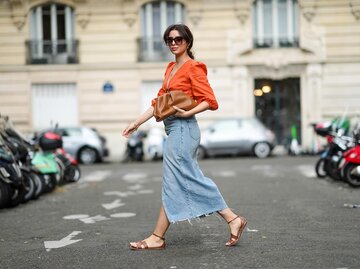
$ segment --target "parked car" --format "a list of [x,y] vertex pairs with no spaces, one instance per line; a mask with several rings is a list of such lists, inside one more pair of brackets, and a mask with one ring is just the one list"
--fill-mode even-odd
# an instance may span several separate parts
[[260,158],[268,157],[271,153],[275,145],[275,136],[273,132],[267,128],[256,118],[231,118],[214,121],[211,125],[201,132],[201,139],[200,146],[198,150],[198,158],[212,157],[218,155],[234,155],[247,154],[254,155]]
[[106,138],[100,134],[95,128],[91,128],[84,126],[80,126],[78,127],[58,127],[56,132],[62,135],[63,141],[63,145],[64,149],[81,163],[84,164],[93,164],[96,162],[102,162],[104,158],[109,155],[109,151],[106,145]]
[[147,133],[146,137],[144,141],[144,148],[145,158],[149,160],[158,160],[162,159],[163,155],[163,147],[165,140],[166,135],[164,130],[165,129],[156,127],[152,127]]

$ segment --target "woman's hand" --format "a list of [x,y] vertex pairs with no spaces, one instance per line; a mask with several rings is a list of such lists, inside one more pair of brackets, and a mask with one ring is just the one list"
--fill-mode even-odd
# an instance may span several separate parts
[[202,101],[202,102],[192,109],[188,111],[186,111],[176,106],[173,106],[173,107],[176,111],[177,112],[173,115],[180,118],[186,118],[191,117],[197,114],[206,110],[210,107],[208,103],[206,101]]
[[134,132],[138,129],[139,125],[134,122],[133,122],[130,124],[123,130],[122,135],[127,138]]
[[182,109],[177,107],[178,106],[173,106],[173,108],[177,111],[174,115],[175,117],[184,118],[190,117],[193,115],[188,112],[190,111],[186,111]]

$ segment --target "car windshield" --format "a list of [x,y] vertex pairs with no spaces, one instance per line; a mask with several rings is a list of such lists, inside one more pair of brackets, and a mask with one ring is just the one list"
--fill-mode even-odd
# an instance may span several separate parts
[[252,118],[248,120],[249,125],[250,125],[255,129],[262,130],[266,130],[266,128],[259,120],[255,118]]
[[237,128],[239,128],[239,121],[237,120],[224,120],[217,122],[210,128],[213,129],[215,131],[222,131],[229,130],[233,130]]
[[66,136],[72,136],[70,137],[81,136],[82,134],[82,133],[80,128],[66,128],[65,130],[64,128],[63,135]]

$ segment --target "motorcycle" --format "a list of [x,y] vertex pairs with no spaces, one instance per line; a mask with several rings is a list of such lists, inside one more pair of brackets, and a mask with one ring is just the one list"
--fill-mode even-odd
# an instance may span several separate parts
[[23,176],[20,169],[15,160],[14,157],[0,136],[0,208],[17,206],[19,204],[23,201],[26,191],[26,187],[24,183]]
[[25,201],[30,199],[39,197],[40,194],[54,190],[59,180],[58,177],[58,170],[54,155],[51,151],[47,151],[47,140],[46,136],[40,137],[40,141],[30,141],[24,137],[21,133],[17,131],[8,117],[3,117],[2,119],[4,127],[2,129],[2,134],[8,146],[11,150],[24,175],[24,179],[27,179],[32,182],[35,188],[35,192],[31,195],[25,195]]

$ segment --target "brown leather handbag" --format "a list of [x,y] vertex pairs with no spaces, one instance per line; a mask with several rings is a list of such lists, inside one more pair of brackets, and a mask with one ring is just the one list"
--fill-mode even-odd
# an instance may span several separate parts
[[158,122],[163,120],[169,116],[175,114],[176,110],[172,107],[175,106],[187,111],[197,106],[197,104],[195,100],[188,95],[182,91],[178,90],[172,90],[174,91],[169,91],[162,95],[157,98],[154,108],[154,112],[153,114],[155,118]]

